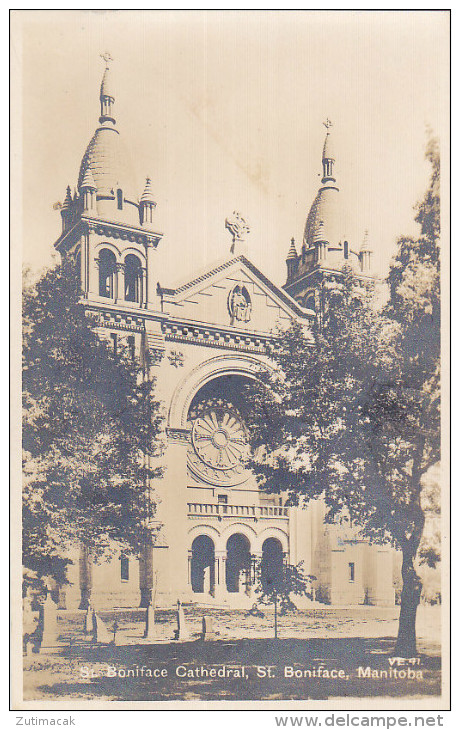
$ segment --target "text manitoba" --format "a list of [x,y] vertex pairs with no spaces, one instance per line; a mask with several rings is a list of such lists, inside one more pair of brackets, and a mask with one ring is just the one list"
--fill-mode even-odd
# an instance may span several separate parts
[[381,670],[373,669],[369,666],[365,667],[359,666],[357,669],[357,674],[359,678],[378,679],[387,679],[391,678],[400,679],[423,679],[423,674],[422,670],[413,670],[412,668],[400,669],[391,668],[387,670]]

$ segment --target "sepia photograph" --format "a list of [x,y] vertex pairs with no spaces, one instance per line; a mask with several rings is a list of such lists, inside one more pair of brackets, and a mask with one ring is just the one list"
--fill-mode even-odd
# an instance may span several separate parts
[[16,10],[11,12],[12,334],[19,354],[12,367],[12,709],[235,709],[440,710],[449,710],[449,493],[450,11]]

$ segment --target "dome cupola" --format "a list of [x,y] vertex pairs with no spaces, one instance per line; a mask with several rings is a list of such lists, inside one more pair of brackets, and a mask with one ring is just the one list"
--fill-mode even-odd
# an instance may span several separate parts
[[116,121],[114,113],[115,95],[113,84],[111,64],[113,58],[107,53],[102,56],[105,63],[105,68],[100,89],[100,97],[101,113],[98,127],[88,145],[81,163],[78,180],[78,189],[81,190],[84,183],[91,179],[91,183],[96,189],[96,203],[94,210],[100,217],[133,224],[139,224],[139,210],[131,166],[120,134],[116,127]]
[[322,184],[309,211],[306,222],[304,234],[304,244],[307,249],[314,246],[320,236],[321,240],[333,246],[337,245],[341,236],[340,226],[343,219],[341,213],[339,189],[334,174],[335,154],[333,150],[333,142],[331,132],[332,124],[328,118],[324,124],[327,130],[323,147],[322,160],[323,173]]

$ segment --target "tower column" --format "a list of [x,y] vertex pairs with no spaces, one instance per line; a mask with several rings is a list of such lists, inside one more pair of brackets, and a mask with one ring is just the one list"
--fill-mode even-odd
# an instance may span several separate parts
[[95,295],[93,296],[98,296],[99,292],[99,260],[95,250],[95,243],[90,233],[88,236],[88,244],[87,248],[88,254],[88,296]]
[[139,301],[140,307],[144,308],[146,301],[146,295],[145,297],[146,292],[147,276],[147,271],[146,267],[142,267],[141,271],[141,275],[139,281],[139,285],[140,289],[139,294]]
[[88,284],[87,279],[87,234],[82,234],[80,238],[80,286],[82,294],[86,297],[87,293]]
[[217,601],[223,601],[227,594],[226,583],[226,550],[215,550],[215,573],[214,596]]
[[116,303],[119,299],[124,300],[125,298],[125,267],[123,263],[116,263],[116,270],[114,278],[114,300]]
[[119,293],[121,288],[119,285],[120,272],[120,268],[118,268],[122,265],[117,263],[116,265],[115,263],[115,269],[113,272],[113,299],[115,303],[117,302],[119,297]]
[[152,305],[154,304],[156,293],[155,287],[154,268],[154,260],[155,250],[151,244],[146,247],[146,258],[147,262],[146,273],[146,308],[153,308]]

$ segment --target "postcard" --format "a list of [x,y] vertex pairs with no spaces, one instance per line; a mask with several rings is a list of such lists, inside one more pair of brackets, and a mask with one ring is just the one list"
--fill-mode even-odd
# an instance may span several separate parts
[[449,104],[449,11],[16,10],[12,12],[12,157],[13,463],[12,626],[13,709],[182,709],[445,710],[449,708]]

